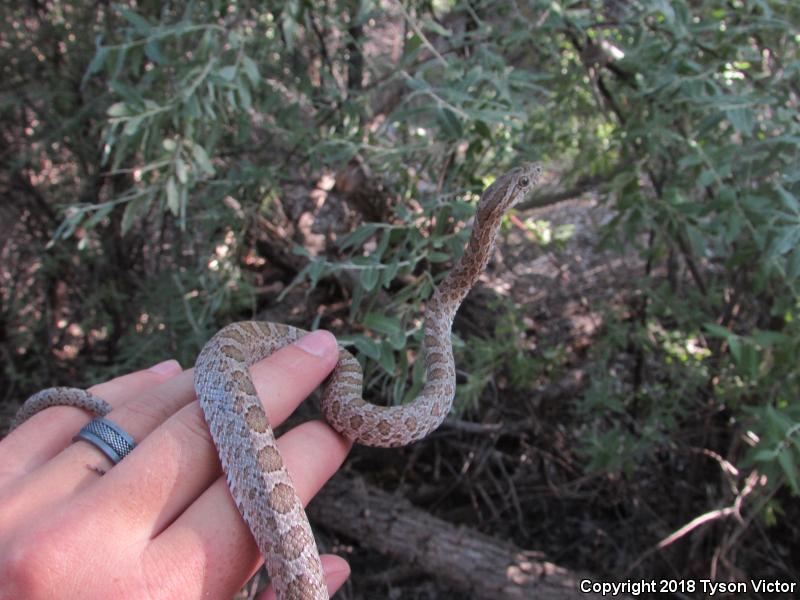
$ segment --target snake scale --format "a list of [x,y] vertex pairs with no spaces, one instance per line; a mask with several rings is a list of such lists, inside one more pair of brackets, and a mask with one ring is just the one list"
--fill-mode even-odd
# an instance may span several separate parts
[[[288,325],[252,321],[229,324],[212,337],[199,354],[195,367],[195,389],[232,495],[264,558],[279,600],[316,600],[329,598],[319,557],[311,529],[277,446],[271,426],[250,377],[248,367],[308,332]],[[387,407],[373,405],[362,400],[362,373],[358,361],[346,350],[340,349],[339,361],[324,387],[321,405],[326,421],[344,436],[357,443],[382,447],[402,446],[421,439],[441,424],[451,407],[455,391],[455,368],[451,345],[451,327],[457,309],[489,261],[502,216],[538,182],[542,167],[532,162],[506,172],[484,191],[478,204],[472,232],[464,254],[442,281],[426,305],[423,348],[426,371],[425,385],[412,403]],[[15,426],[43,409],[56,405],[74,405],[104,417],[112,406],[85,391],[72,388],[48,388],[30,397],[16,415]]]

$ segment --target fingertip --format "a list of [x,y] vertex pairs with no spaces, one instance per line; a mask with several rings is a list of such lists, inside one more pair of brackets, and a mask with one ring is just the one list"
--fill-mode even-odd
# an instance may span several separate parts
[[329,331],[320,329],[310,332],[299,339],[295,342],[295,346],[308,353],[320,358],[324,358],[332,356],[338,356],[338,344],[334,335]]
[[174,378],[185,371],[176,359],[168,359],[155,364],[151,367],[116,377],[110,380],[91,386],[88,391],[107,401],[110,405],[116,408],[131,399],[139,397],[148,390],[164,383]]
[[329,554],[320,556],[328,590],[329,596],[333,596],[342,586],[346,582],[350,575],[351,571],[349,564],[345,559],[337,555]]
[[350,576],[351,570],[350,566],[346,559],[338,555],[332,554],[321,555],[323,568],[328,586],[331,593],[335,592]]
[[339,352],[336,339],[329,331],[317,330],[302,337],[250,366],[253,383],[264,404],[273,426],[279,424],[316,388],[321,384],[334,368],[339,358]]
[[178,361],[174,359],[168,359],[151,366],[147,371],[161,376],[165,378],[171,377],[182,372],[183,369]]

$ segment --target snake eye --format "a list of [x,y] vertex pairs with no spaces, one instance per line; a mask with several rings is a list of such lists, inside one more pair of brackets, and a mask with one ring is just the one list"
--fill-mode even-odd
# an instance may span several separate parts
[[519,186],[522,187],[526,187],[528,186],[530,182],[528,176],[524,176],[519,179]]

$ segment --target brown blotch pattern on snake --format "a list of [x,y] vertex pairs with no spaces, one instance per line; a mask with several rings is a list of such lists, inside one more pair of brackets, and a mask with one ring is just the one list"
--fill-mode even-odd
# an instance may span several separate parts
[[281,514],[285,514],[291,511],[296,505],[296,499],[294,491],[288,484],[282,483],[277,483],[269,494],[269,502],[271,507],[277,512]]
[[277,448],[270,446],[265,446],[258,451],[257,461],[259,465],[267,474],[278,470],[282,468],[283,464],[282,458]]
[[246,394],[256,396],[257,394],[256,390],[252,381],[248,374],[243,370],[237,370],[232,372],[231,377],[235,382],[238,387],[238,389]]
[[309,600],[313,597],[307,595],[304,590],[308,589],[308,587],[312,582],[306,575],[300,575],[288,584],[286,591],[286,600]]
[[220,352],[221,352],[232,359],[238,363],[246,363],[246,357],[242,350],[236,346],[230,345],[225,345],[220,348]]
[[281,549],[287,557],[293,560],[297,558],[302,554],[304,550],[313,540],[308,538],[304,529],[299,526],[293,526],[281,539]]
[[263,410],[256,406],[252,406],[247,409],[245,417],[246,422],[248,427],[254,431],[261,433],[266,432],[269,427],[269,423],[266,414]]

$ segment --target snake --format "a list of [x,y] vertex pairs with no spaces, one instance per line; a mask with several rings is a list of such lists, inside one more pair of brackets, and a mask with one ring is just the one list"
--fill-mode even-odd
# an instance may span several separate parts
[[[251,379],[249,366],[302,337],[308,331],[280,323],[244,320],[223,327],[204,345],[195,363],[194,386],[233,500],[257,543],[279,600],[323,600],[329,597],[315,540],[308,520],[281,455],[268,418]],[[410,403],[388,406],[373,405],[362,398],[362,369],[357,359],[340,345],[338,361],[324,385],[320,405],[325,419],[334,429],[353,442],[376,447],[399,447],[418,441],[440,426],[449,412],[455,395],[456,375],[451,340],[451,330],[456,311],[489,262],[503,215],[537,184],[543,171],[539,163],[525,163],[506,172],[484,190],[478,203],[470,236],[464,253],[436,287],[425,306],[422,348],[425,364],[425,381],[419,395]],[[56,405],[76,406],[103,417],[113,409],[106,401],[78,388],[55,387],[40,391],[26,400],[15,417],[12,428],[44,409]]]

